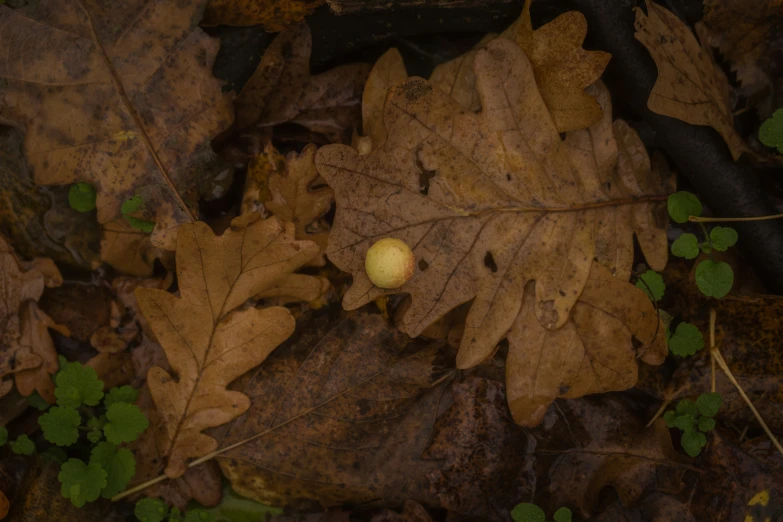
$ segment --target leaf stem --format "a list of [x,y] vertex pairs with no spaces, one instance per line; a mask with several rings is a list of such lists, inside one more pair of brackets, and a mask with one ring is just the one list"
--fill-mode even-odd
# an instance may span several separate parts
[[737,217],[723,218],[709,217],[689,216],[689,221],[698,223],[715,222],[731,222],[735,221],[739,222],[756,221],[776,219],[783,218],[783,214],[776,214],[774,215],[770,215],[754,217]]
[[[762,417],[733,375],[727,364],[723,358],[717,346],[712,345],[710,348],[711,353],[729,380],[735,387],[754,415],[777,450],[783,455],[783,448]],[[710,323],[712,328],[716,319],[716,313],[714,309],[710,309]]]

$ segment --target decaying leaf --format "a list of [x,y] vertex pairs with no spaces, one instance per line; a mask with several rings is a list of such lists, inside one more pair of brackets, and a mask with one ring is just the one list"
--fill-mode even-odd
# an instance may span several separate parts
[[100,263],[95,239],[99,233],[99,228],[92,213],[81,214],[68,206],[67,199],[62,192],[49,187],[40,187],[34,184],[22,152],[23,133],[10,127],[1,127],[0,132],[0,233],[10,241],[19,255],[26,258],[44,256],[60,262],[88,269],[95,269]]
[[362,131],[364,136],[358,138],[359,142],[352,145],[363,154],[369,153],[371,149],[381,147],[386,139],[386,130],[383,120],[383,109],[387,93],[393,87],[405,81],[408,77],[402,57],[396,48],[392,48],[381,56],[372,67],[368,76],[363,90],[361,107],[362,113]]
[[174,376],[157,366],[148,372],[148,383],[156,405],[162,417],[162,426],[157,443],[168,460],[166,475],[177,478],[185,472],[187,458],[202,456],[216,449],[217,441],[201,432],[205,429],[221,425],[240,415],[250,407],[250,401],[246,395],[226,390],[227,385],[248,370],[261,363],[273,349],[290,335],[294,328],[294,320],[287,309],[280,307],[238,309],[249,299],[266,291],[317,255],[318,247],[312,242],[294,240],[294,226],[274,218],[262,221],[257,214],[235,218],[229,231],[217,238],[205,223],[184,224],[178,238],[176,259],[180,297],[155,289],[140,288],[136,290],[138,304],[167,355]]
[[231,25],[235,26],[262,25],[267,32],[277,32],[285,30],[300,23],[318,7],[324,4],[326,0],[209,0],[204,15],[202,25]]
[[158,246],[172,250],[175,244],[177,224],[193,220],[198,181],[192,175],[201,152],[209,149],[209,139],[230,125],[232,117],[231,96],[221,93],[220,82],[210,75],[219,44],[196,27],[205,0],[165,0],[151,3],[140,0],[100,6],[76,0],[42,0],[27,7],[14,10],[0,5],[1,38],[7,51],[0,61],[0,76],[5,80],[0,90],[0,117],[26,130],[24,149],[37,184],[54,185],[83,181],[92,183],[97,189],[98,222],[105,223],[119,217],[122,201],[137,194],[145,201],[145,217],[156,222],[152,240]]
[[237,126],[241,129],[254,124],[267,129],[286,122],[296,123],[314,132],[327,136],[331,142],[345,141],[351,130],[360,120],[360,95],[370,67],[359,63],[342,65],[315,76],[309,74],[309,63],[312,46],[312,37],[308,27],[303,24],[296,28],[279,34],[266,50],[257,69],[235,100]]
[[0,302],[0,380],[0,397],[8,393],[14,384],[5,377],[14,376],[17,388],[25,396],[37,391],[50,403],[54,402],[54,387],[50,377],[57,369],[57,356],[47,328],[55,328],[68,335],[67,329],[57,325],[36,305],[46,287],[60,286],[62,278],[54,263],[47,259],[37,259],[29,263],[21,263],[2,237],[0,237],[0,295],[4,296]]
[[763,119],[772,115],[773,111],[780,106],[780,99],[776,102],[774,79],[777,75],[776,68],[777,60],[783,46],[783,34],[779,29],[783,24],[783,9],[779,0],[765,0],[754,2],[752,6],[742,0],[705,0],[703,21],[707,28],[711,44],[719,48],[723,57],[730,62],[740,84],[740,93],[758,105]]
[[732,111],[729,102],[729,88],[726,78],[713,61],[710,53],[705,51],[689,28],[674,14],[650,0],[646,2],[648,14],[644,14],[641,8],[636,7],[635,36],[649,51],[658,68],[658,77],[648,100],[648,108],[654,112],[682,120],[693,125],[711,126],[723,137],[735,160],[743,153],[749,151],[747,146],[734,128]]
[[[541,96],[548,109],[558,131],[563,132],[587,127],[597,122],[601,116],[601,109],[598,104],[585,90],[590,85],[599,80],[611,56],[607,53],[598,51],[587,51],[581,47],[587,33],[586,19],[580,12],[570,11],[533,31],[530,15],[530,0],[526,0],[521,17],[501,34],[502,38],[512,40],[522,48],[530,61],[533,74]],[[489,35],[478,44],[477,48],[458,58],[440,65],[434,70],[430,80],[432,84],[452,96],[465,109],[476,111],[480,108],[480,100],[477,92],[473,64],[477,51],[494,39],[494,35]]]
[[[647,251],[649,265],[662,269],[667,257],[666,220],[654,219],[665,196],[671,183],[669,176],[649,172],[645,149],[628,125],[618,123],[621,144],[615,169],[604,142],[611,137],[610,114],[593,128],[569,136],[564,144],[535,84],[529,60],[516,44],[500,37],[476,54],[474,69],[482,110],[478,115],[464,109],[425,80],[413,78],[390,91],[384,112],[388,136],[383,147],[363,157],[350,147],[333,145],[321,148],[315,156],[319,171],[336,193],[337,211],[326,254],[340,269],[354,273],[354,281],[342,304],[352,310],[383,295],[404,292],[413,297],[400,325],[413,337],[454,307],[473,299],[458,357],[458,368],[470,368],[488,358],[513,325],[526,301],[525,282],[535,280],[535,300],[525,308],[549,331],[565,326],[586,285],[606,279],[595,259],[623,279],[630,274],[633,228],[650,234]],[[548,382],[546,396],[592,393],[627,388],[634,380],[624,363],[623,378],[607,378],[611,367],[632,354],[631,331],[648,346],[645,361],[662,362],[666,349],[655,310],[633,286],[619,279],[607,301],[635,303],[634,324],[597,322],[595,329],[611,329],[615,343],[606,355],[571,351],[570,343],[560,342],[556,357],[564,367],[569,357],[585,357],[592,383],[572,372],[563,383]],[[396,237],[411,246],[417,258],[417,273],[400,289],[384,290],[374,287],[364,271],[364,255],[371,244],[385,237]],[[541,421],[545,409],[511,411],[518,422],[531,426]],[[518,386],[519,394],[538,404],[535,388]],[[629,226],[637,204],[642,204],[636,226]],[[509,350],[526,350],[526,346],[514,344]],[[603,298],[591,293],[588,303]],[[609,368],[596,369],[599,360]]]
[[149,235],[133,227],[123,218],[119,218],[104,225],[102,230],[101,249],[101,259],[121,272],[139,277],[149,277],[153,274],[155,260],[162,258],[164,263],[169,266],[173,266],[171,253],[153,246]]
[[[368,502],[378,498],[391,499],[417,488],[415,483],[406,488],[407,474],[419,461],[437,413],[437,394],[429,394],[425,400],[418,400],[434,384],[433,361],[436,352],[433,348],[405,350],[405,336],[389,328],[379,315],[363,315],[339,323],[333,330],[324,319],[297,332],[297,342],[281,353],[275,353],[241,389],[253,402],[247,413],[230,425],[220,444],[226,446],[252,436],[257,438],[218,457],[222,469],[238,493],[270,505],[283,505],[290,499],[301,498],[316,499],[325,507],[345,502]],[[420,490],[411,496],[422,496]]]

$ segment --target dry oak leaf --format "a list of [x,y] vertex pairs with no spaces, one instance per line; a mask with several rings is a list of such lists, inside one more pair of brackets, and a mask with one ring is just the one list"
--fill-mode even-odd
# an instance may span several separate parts
[[263,220],[257,214],[235,217],[228,232],[216,237],[205,223],[184,224],[178,237],[176,259],[180,298],[157,289],[137,288],[136,293],[138,304],[167,356],[174,375],[157,366],[148,371],[148,383],[164,427],[159,434],[158,446],[165,449],[161,453],[169,458],[165,473],[171,478],[181,476],[186,468],[186,460],[191,457],[201,457],[217,447],[215,439],[202,433],[204,429],[224,424],[247,410],[251,403],[246,395],[225,389],[232,381],[264,360],[270,352],[293,332],[295,321],[287,309],[280,307],[238,309],[249,299],[267,291],[318,254],[318,246],[311,242],[294,240],[294,225],[274,218]]
[[[473,299],[458,357],[458,368],[469,368],[487,359],[515,323],[526,300],[525,282],[535,280],[535,299],[525,307],[548,331],[564,327],[586,286],[597,286],[589,301],[598,303],[596,330],[609,329],[600,336],[614,340],[612,348],[593,355],[590,344],[574,352],[570,343],[561,342],[556,351],[560,358],[580,357],[587,363],[568,371],[562,384],[547,377],[545,399],[562,393],[567,396],[627,388],[633,384],[626,362],[632,356],[631,335],[651,345],[645,359],[660,363],[665,350],[655,310],[635,287],[618,279],[610,296],[597,289],[612,275],[592,260],[607,263],[617,274],[631,271],[607,260],[632,247],[632,227],[618,227],[616,219],[605,219],[608,209],[665,200],[660,188],[647,195],[643,181],[632,178],[650,174],[630,167],[639,159],[618,161],[616,176],[629,176],[643,196],[613,197],[616,193],[605,189],[605,160],[586,162],[593,130],[585,131],[564,143],[536,87],[527,56],[514,42],[499,38],[477,53],[474,67],[483,110],[476,116],[420,78],[413,78],[390,91],[384,118],[389,135],[383,147],[364,157],[348,146],[332,145],[321,148],[315,156],[319,171],[336,192],[337,211],[326,255],[338,268],[353,273],[355,281],[342,300],[345,309],[354,309],[385,294],[409,293],[413,301],[400,323],[404,331],[414,337],[454,307]],[[418,265],[413,277],[400,289],[384,290],[373,286],[363,268],[368,246],[385,237],[395,237],[412,246]],[[542,419],[541,407],[514,412],[517,422],[534,425]],[[661,269],[666,260],[665,223],[653,235],[664,238],[650,263]],[[609,313],[615,302],[639,307],[616,320]],[[622,360],[620,372],[594,366]],[[607,248],[600,243],[608,236],[627,234]],[[588,140],[586,151],[575,147],[582,135]],[[541,392],[528,387],[525,393],[532,398]],[[515,343],[511,350],[528,349]],[[624,255],[626,267],[633,255]]]
[[303,24],[293,29],[279,34],[266,50],[255,72],[235,100],[237,126],[241,129],[253,125],[263,128],[270,128],[283,123],[291,122],[328,137],[331,142],[341,142],[360,121],[360,98],[364,83],[370,68],[368,64],[357,63],[341,65],[315,76],[310,75],[309,64],[312,47],[312,35],[307,25]]
[[386,504],[401,502],[405,497],[420,498],[427,493],[421,479],[438,464],[424,462],[421,455],[430,441],[444,386],[434,388],[440,374],[433,366],[437,346],[410,345],[405,335],[390,327],[380,315],[359,314],[335,323],[333,309],[305,324],[284,347],[274,353],[239,389],[253,399],[249,412],[228,425],[220,447],[239,445],[217,457],[224,473],[237,493],[269,505],[284,505],[295,499],[314,499],[324,506],[370,502],[379,498]]
[[362,111],[362,131],[365,136],[357,137],[352,145],[362,154],[367,154],[374,148],[379,148],[386,140],[386,130],[383,120],[383,110],[386,97],[389,90],[407,79],[408,75],[402,57],[396,48],[392,48],[382,55],[373,66],[368,76],[363,90],[361,107]]
[[267,32],[277,32],[285,30],[300,23],[318,7],[325,4],[325,0],[209,0],[204,15],[202,25],[228,25],[237,26],[262,25]]
[[37,390],[48,402],[54,402],[54,389],[51,376],[58,368],[57,355],[47,328],[55,328],[68,336],[68,329],[57,325],[36,305],[46,287],[54,287],[62,284],[62,278],[58,270],[51,260],[39,258],[27,263],[20,262],[4,239],[0,236],[0,293],[3,297],[0,301],[0,397],[8,393],[14,384],[4,378],[12,375],[21,394],[26,396]]
[[133,0],[125,2],[68,0],[42,0],[28,7],[14,10],[0,5],[0,40],[8,51],[0,61],[0,77],[5,80],[0,90],[0,118],[25,129],[25,152],[37,184],[57,185],[83,181],[94,184],[97,192],[98,222],[106,223],[120,216],[121,203],[136,194],[144,199],[149,219],[157,222],[151,239],[157,246],[174,250],[177,225],[193,220],[198,185],[192,174],[212,137],[229,126],[232,120],[231,95],[221,93],[221,83],[210,74],[219,44],[196,27],[206,0]]
[[172,252],[155,247],[152,242],[150,236],[142,231],[131,226],[125,218],[119,218],[103,225],[101,235],[101,259],[123,273],[138,277],[150,277],[154,270],[155,260],[160,259],[163,265],[168,268],[173,267],[173,257]]
[[783,34],[779,29],[783,24],[783,3],[779,0],[764,0],[753,3],[752,7],[744,0],[705,0],[703,22],[707,28],[711,44],[719,48],[723,57],[730,62],[740,84],[740,93],[749,98],[758,105],[762,118],[770,116],[776,108],[773,80],[777,75],[776,70],[779,54],[783,48]]
[[[311,144],[306,146],[300,154],[293,152],[286,155],[285,170],[274,172],[269,176],[268,183],[271,199],[267,201],[266,208],[279,219],[294,222],[297,239],[308,239],[316,243],[321,250],[320,255],[310,263],[320,267],[326,263],[323,253],[326,247],[329,233],[327,224],[318,222],[329,210],[334,200],[334,193],[319,176],[314,160],[316,151],[316,146]],[[321,228],[316,233],[308,232],[313,228]]]
[[648,98],[648,108],[653,112],[678,119],[694,125],[710,126],[722,136],[735,160],[749,149],[734,128],[726,77],[713,61],[710,53],[704,50],[691,30],[674,14],[657,4],[647,0],[647,17],[640,7],[635,8],[635,36],[649,51],[658,69],[658,77]]
[[[559,132],[589,127],[601,118],[601,111],[597,102],[584,90],[600,78],[612,55],[599,51],[587,51],[581,47],[587,33],[586,19],[580,12],[570,11],[533,31],[530,15],[530,0],[526,0],[521,17],[499,36],[514,41],[524,50],[532,65],[532,70],[541,95]],[[440,65],[433,71],[430,80],[435,86],[448,93],[466,109],[477,111],[480,106],[472,64],[477,51],[493,39],[494,35],[488,35],[475,49],[456,59]]]

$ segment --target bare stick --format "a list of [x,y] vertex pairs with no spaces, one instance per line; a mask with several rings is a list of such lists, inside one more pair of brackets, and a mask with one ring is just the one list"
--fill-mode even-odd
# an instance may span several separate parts
[[[777,439],[750,400],[731,372],[717,347],[712,346],[711,351],[713,356],[730,381],[735,387],[754,415],[778,451],[783,455],[783,448]],[[715,319],[715,311],[710,309],[710,318],[711,324]]]
[[714,393],[716,392],[716,376],[715,365],[716,363],[715,358],[713,355],[713,350],[717,350],[715,339],[716,313],[711,309],[710,318],[709,330],[710,340],[710,348],[711,370],[711,392]]
[[710,222],[735,222],[758,221],[769,220],[783,218],[783,214],[775,214],[777,215],[772,215],[753,217],[737,217],[723,218],[709,217],[689,216],[689,221],[701,223]]
[[649,427],[663,414],[665,410],[672,401],[679,396],[682,392],[688,388],[688,386],[683,386],[670,395],[665,398],[662,404],[648,423],[645,427]]

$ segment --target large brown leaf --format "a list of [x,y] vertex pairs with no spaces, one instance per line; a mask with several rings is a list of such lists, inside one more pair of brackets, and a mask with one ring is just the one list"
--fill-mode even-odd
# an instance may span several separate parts
[[5,377],[13,375],[20,393],[26,396],[37,390],[50,403],[54,403],[54,386],[50,376],[57,370],[57,356],[47,328],[55,328],[67,336],[68,330],[55,324],[37,305],[45,287],[60,286],[62,278],[56,266],[48,259],[37,259],[28,263],[20,262],[2,237],[0,237],[0,330],[0,397],[8,393],[14,384]]
[[197,185],[192,173],[212,137],[230,125],[232,117],[231,96],[221,93],[220,82],[210,75],[219,44],[196,27],[206,0],[177,0],[112,2],[104,0],[86,3],[81,0],[42,0],[31,7],[14,10],[0,5],[0,40],[7,51],[0,60],[0,75],[5,81],[0,90],[0,118],[25,129],[25,151],[37,184],[65,184],[84,180],[97,186],[98,219],[102,224],[119,216],[122,201],[134,195],[143,197],[147,216],[156,222],[152,240],[159,246],[174,250],[177,224],[193,220]]
[[[533,31],[530,14],[531,0],[526,0],[521,17],[499,36],[514,41],[522,48],[528,57],[541,95],[559,132],[563,132],[587,127],[597,122],[601,116],[601,109],[596,101],[584,90],[590,85],[599,80],[612,55],[599,51],[587,51],[581,47],[587,33],[586,18],[579,12],[572,10]],[[433,85],[448,93],[466,109],[477,111],[480,107],[480,100],[477,92],[473,64],[477,51],[493,39],[495,35],[488,35],[477,47],[464,55],[436,67],[430,79]]]
[[[321,148],[316,157],[319,171],[336,191],[337,210],[327,254],[339,268],[354,273],[354,283],[342,301],[351,310],[383,295],[402,292],[411,294],[413,303],[402,318],[402,329],[414,337],[454,307],[473,299],[458,357],[458,368],[468,368],[485,360],[513,325],[525,303],[525,282],[535,280],[535,297],[526,309],[548,330],[564,327],[586,286],[608,278],[595,259],[623,280],[630,275],[634,232],[643,237],[649,265],[661,270],[667,258],[665,219],[660,220],[660,204],[671,183],[669,175],[650,171],[649,160],[638,137],[624,122],[612,126],[607,94],[598,97],[605,103],[604,116],[594,127],[571,134],[564,143],[534,81],[529,60],[516,43],[498,38],[476,54],[474,69],[483,110],[476,116],[422,79],[414,78],[391,90],[385,107],[386,143],[368,155],[359,156],[354,149],[336,144]],[[644,360],[661,362],[666,352],[653,306],[632,286],[618,279],[610,296],[604,290],[589,294],[589,302],[609,313],[605,300],[636,307],[633,316],[621,316],[619,323],[607,313],[594,312],[593,330],[615,340],[610,356],[571,351],[571,344],[561,341],[551,356],[562,361],[585,356],[585,361],[611,363],[604,376],[594,375],[590,386],[584,378],[594,364],[558,382],[547,376],[546,395],[587,393],[624,389],[633,384],[636,372],[610,366],[632,354],[630,336],[635,335],[644,343],[651,343]],[[400,289],[384,290],[373,286],[364,270],[364,255],[371,244],[384,237],[397,237],[413,247],[418,267],[412,278]],[[542,419],[543,410],[513,411],[517,422],[534,425]],[[611,145],[615,127],[620,138],[615,163]],[[524,397],[536,398],[538,391],[525,385]],[[511,350],[527,350],[526,346],[515,343]]]
[[392,328],[378,315],[357,314],[334,324],[334,310],[311,319],[304,319],[293,338],[277,351],[240,388],[254,400],[249,412],[229,425],[221,446],[231,449],[217,458],[236,491],[260,501],[280,505],[299,499],[312,499],[324,506],[369,503],[376,506],[394,506],[409,498],[428,506],[445,508],[494,520],[505,520],[519,493],[518,475],[525,464],[525,434],[509,420],[501,383],[468,376],[465,380],[447,379],[451,374],[437,345],[410,340]]
[[358,63],[341,65],[315,76],[310,75],[309,64],[312,47],[312,35],[307,25],[303,24],[277,36],[266,50],[257,69],[236,99],[237,126],[241,129],[253,124],[266,129],[287,122],[299,124],[313,132],[325,135],[333,142],[343,141],[360,119],[360,94],[370,68],[367,64]]
[[282,307],[239,309],[248,299],[274,290],[275,285],[318,254],[318,246],[311,242],[294,240],[294,226],[276,219],[261,220],[257,213],[234,219],[229,231],[217,238],[205,223],[184,224],[177,242],[177,269],[180,298],[161,290],[142,288],[136,290],[138,303],[166,354],[174,375],[159,367],[150,368],[148,382],[153,398],[162,418],[162,427],[157,436],[160,453],[168,458],[166,474],[171,477],[181,476],[185,471],[187,458],[203,456],[216,448],[218,442],[201,432],[207,428],[222,425],[249,409],[250,401],[246,395],[225,389],[229,383],[264,360],[269,353],[293,332],[294,320],[289,311]]
[[648,13],[646,17],[641,8],[636,7],[635,36],[649,51],[658,68],[658,77],[648,100],[648,108],[654,112],[682,120],[693,125],[711,126],[722,136],[735,160],[744,152],[748,152],[748,147],[734,129],[733,116],[729,102],[729,89],[726,77],[713,61],[710,53],[705,51],[689,28],[674,14],[657,4],[648,0],[646,4]]

